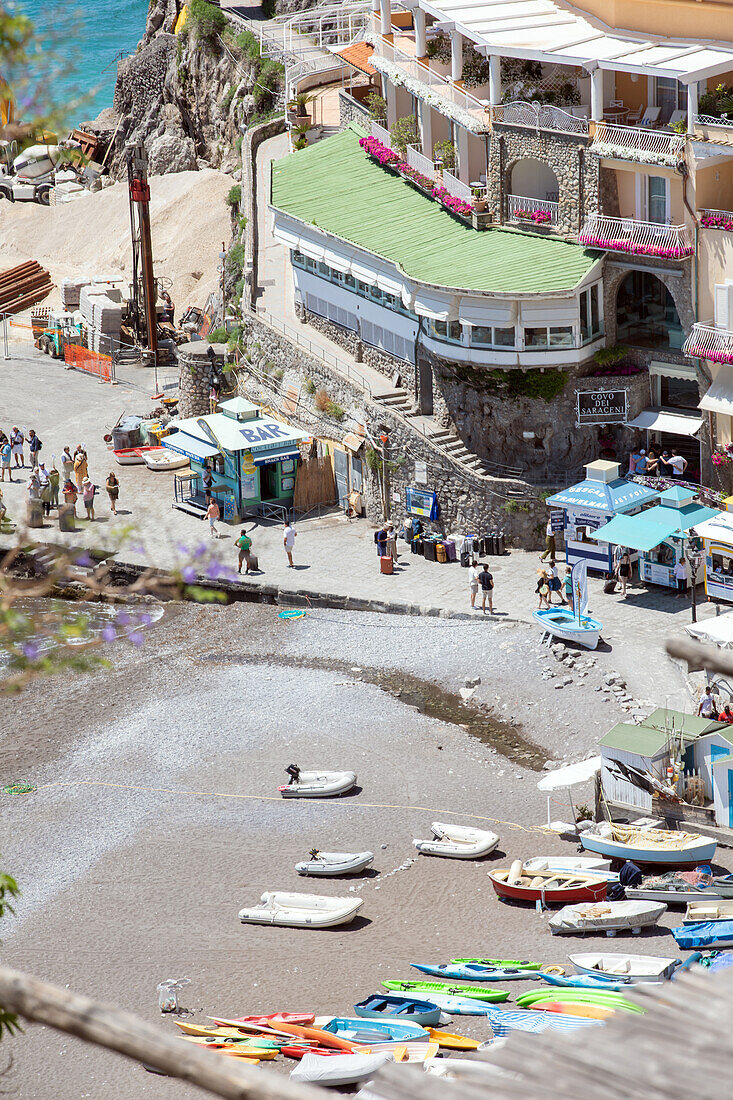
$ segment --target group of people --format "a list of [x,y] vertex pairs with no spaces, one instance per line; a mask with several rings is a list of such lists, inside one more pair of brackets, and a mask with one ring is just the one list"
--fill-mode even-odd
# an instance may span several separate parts
[[698,716],[711,720],[729,724],[733,724],[733,710],[730,702],[724,705],[720,704],[716,701],[713,685],[707,684],[698,708]]
[[390,522],[385,522],[375,533],[374,539],[378,558],[391,557],[393,562],[397,562],[398,558],[397,547],[397,533],[394,525]]
[[629,473],[661,478],[683,478],[688,465],[687,461],[674,447],[671,452],[664,450],[658,455],[651,447],[648,453],[643,449],[631,452],[629,458]]
[[35,469],[39,466],[42,443],[34,429],[29,429],[26,441],[25,429],[21,430],[18,426],[13,426],[8,434],[0,429],[0,480],[4,481],[7,472],[9,481],[13,482],[12,473],[13,468],[22,470],[25,466],[25,445],[28,444],[29,460],[30,466]]
[[[553,604],[552,595],[557,592],[559,599],[558,606],[567,606],[572,604],[572,570],[570,566],[566,567],[564,576],[561,581],[558,567],[555,559],[551,558],[548,568],[539,568],[538,573],[538,579],[535,592],[539,599],[538,610],[549,608]],[[544,554],[539,560],[544,563]]]
[[493,600],[494,580],[487,563],[480,564],[480,572],[474,560],[469,567],[469,574],[470,606],[475,609],[476,598],[480,587],[482,595],[482,613],[486,613],[486,605],[488,601],[489,614],[494,614]]
[[[251,533],[254,529],[252,527],[249,534],[243,526],[240,534],[235,543],[238,549],[238,574],[242,573],[242,566],[245,565],[245,576],[254,571],[259,571],[258,557],[253,553]],[[283,547],[288,560],[288,568],[295,568],[293,560],[293,553],[297,532],[292,521],[285,519],[283,529]]]

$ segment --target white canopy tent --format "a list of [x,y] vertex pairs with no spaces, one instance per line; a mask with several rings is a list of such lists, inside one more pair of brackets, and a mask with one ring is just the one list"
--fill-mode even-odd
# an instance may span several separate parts
[[686,632],[695,639],[701,642],[714,644],[721,648],[729,649],[733,647],[733,610],[720,615],[685,627]]
[[547,802],[548,828],[551,824],[550,809],[550,793],[559,790],[570,790],[574,787],[588,782],[596,776],[601,770],[601,756],[596,756],[565,767],[554,770],[540,780],[537,785],[538,789],[547,794]]

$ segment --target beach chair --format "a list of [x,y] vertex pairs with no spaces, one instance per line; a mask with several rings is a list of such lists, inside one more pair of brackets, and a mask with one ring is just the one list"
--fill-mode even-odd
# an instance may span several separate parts
[[661,109],[660,107],[647,107],[640,121],[640,125],[644,127],[654,127],[658,122]]
[[678,109],[673,112],[666,126],[671,129],[678,123],[687,121],[687,111],[683,109]]

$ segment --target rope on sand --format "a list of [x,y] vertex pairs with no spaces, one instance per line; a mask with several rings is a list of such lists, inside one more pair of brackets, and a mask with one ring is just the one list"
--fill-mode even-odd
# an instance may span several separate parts
[[[349,805],[350,808],[390,809],[416,811],[488,822],[515,830],[531,833],[538,832],[547,835],[554,835],[545,825],[532,825],[528,826],[488,816],[462,811],[456,811],[419,805],[367,803],[360,800],[356,804],[352,798],[345,801],[333,798],[325,799],[316,799],[310,798],[309,803],[328,802],[332,804]],[[59,781],[41,785],[40,790],[56,787],[93,786],[178,795],[200,796],[229,799],[282,802],[282,798],[278,796],[195,790],[187,790],[128,784],[97,780],[75,780],[71,781]]]
[[2,789],[4,794],[13,795],[18,795],[36,792],[37,788],[36,786],[30,783],[17,783],[5,785]]

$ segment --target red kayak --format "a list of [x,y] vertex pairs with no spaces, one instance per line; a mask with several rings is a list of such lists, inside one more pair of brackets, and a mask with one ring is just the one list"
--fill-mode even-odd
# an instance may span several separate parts
[[[261,1028],[274,1034],[285,1035],[292,1035],[298,1038],[311,1040],[318,1045],[337,1049],[343,1052],[352,1052],[359,1044],[341,1038],[329,1032],[316,1027],[292,1023],[285,1019],[286,1014],[276,1014],[270,1017],[254,1017],[238,1019],[211,1017],[217,1024],[252,1029]],[[269,1024],[249,1022],[255,1020],[270,1020]],[[308,1019],[312,1022],[315,1017],[309,1016]]]
[[311,1053],[321,1056],[337,1055],[343,1052],[336,1049],[331,1049],[314,1045],[306,1044],[301,1045],[295,1044],[290,1044],[282,1047],[280,1052],[284,1055],[299,1060],[307,1053]]
[[524,872],[517,860],[516,867],[489,872],[488,875],[498,896],[507,899],[532,903],[540,901],[547,905],[568,905],[586,901],[597,901],[606,899],[607,885],[606,879],[593,878],[592,872],[585,873],[568,871],[550,871]]
[[304,1026],[313,1025],[315,1018],[314,1014],[298,1013],[275,1013],[275,1014],[256,1016],[247,1016],[234,1019],[236,1022],[250,1024],[258,1026],[268,1027],[283,1023],[289,1023]]

